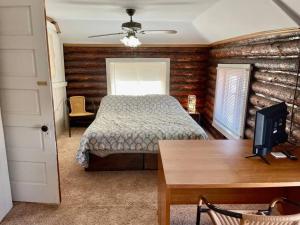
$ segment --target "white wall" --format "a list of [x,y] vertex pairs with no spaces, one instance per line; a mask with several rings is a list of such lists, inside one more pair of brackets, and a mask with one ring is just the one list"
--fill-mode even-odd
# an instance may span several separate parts
[[142,0],[138,1],[126,0],[86,0],[82,1],[60,0],[46,0],[47,15],[55,19],[59,24],[62,31],[62,39],[64,43],[78,43],[113,44],[120,44],[120,38],[125,35],[88,39],[88,36],[98,34],[112,33],[121,32],[121,23],[129,21],[129,16],[125,13],[125,8],[132,7],[137,9],[136,13],[132,20],[142,23],[142,28],[146,30],[157,29],[175,29],[179,32],[175,35],[157,34],[139,35],[140,40],[145,44],[194,44],[207,42],[195,28],[191,22],[195,17],[219,0],[177,0],[173,1],[167,0]]
[[[143,44],[205,44],[214,42],[237,36],[263,31],[286,28],[290,28],[298,26],[271,0],[182,0],[178,1],[162,0],[145,0],[141,1],[123,0],[116,0],[112,1],[102,0],[84,0],[79,1],[63,0],[46,0],[48,15],[54,18],[59,22],[62,33],[62,40],[66,43],[88,43],[111,44],[120,44],[121,35],[90,39],[87,37],[91,35],[120,32],[121,23],[129,20],[125,12],[125,8],[132,7],[138,9],[133,19],[142,23],[144,29],[177,29],[179,34],[173,35],[158,34],[154,35],[140,35],[139,37]],[[300,0],[281,0],[296,12],[300,13]]]
[[[202,35],[204,39],[208,40],[210,43],[238,36],[264,31],[286,28],[296,27],[298,25],[291,19],[271,0],[222,0],[219,1],[195,19],[193,23],[194,25]],[[294,6],[300,5],[300,1],[297,2],[291,2],[290,5],[294,4]]]
[[56,130],[56,135],[60,135],[65,128],[66,120],[66,107],[65,103],[66,97],[66,87],[67,83],[65,81],[64,61],[63,52],[63,45],[58,34],[57,33],[54,25],[48,22],[47,21],[48,39],[49,49],[50,63],[51,73],[52,87],[53,99],[54,111]]

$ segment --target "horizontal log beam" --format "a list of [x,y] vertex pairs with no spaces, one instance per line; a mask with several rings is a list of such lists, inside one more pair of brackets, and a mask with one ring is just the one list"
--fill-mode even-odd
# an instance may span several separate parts
[[171,77],[179,76],[182,77],[180,76],[189,77],[203,77],[207,75],[205,74],[207,74],[205,70],[193,70],[195,71],[187,70],[172,70],[171,73]]
[[[106,56],[100,58],[101,57],[97,56],[98,58],[89,60],[84,57],[70,60],[71,59],[65,60],[65,65],[66,67],[70,67],[75,66],[75,67],[86,66],[94,66],[92,67],[100,66],[104,66],[107,64],[106,63],[105,59],[110,57],[106,55]],[[196,56],[191,56],[191,55],[186,58],[182,57],[183,56],[175,57],[171,57],[171,59],[169,55],[166,55],[165,58],[170,58],[171,63],[174,64],[183,64],[185,63],[197,65],[198,64],[202,64],[206,62],[207,60],[207,55],[205,59],[204,56],[201,56],[201,60],[199,56],[195,55]]]
[[96,90],[101,89],[106,90],[107,88],[107,83],[105,82],[70,82],[69,84],[68,82],[67,89],[94,89]]
[[[297,123],[295,124],[300,125],[300,111],[298,110],[294,110],[294,115],[293,119],[294,123]],[[256,115],[256,112],[261,109],[253,107],[249,107],[248,112],[249,115],[253,117],[257,116]],[[289,106],[288,109],[289,115],[286,117],[290,120],[291,120],[292,110],[291,106],[290,108]]]
[[202,83],[206,81],[206,78],[202,76],[201,77],[197,76],[193,77],[179,76],[171,76],[170,78],[170,82],[183,83]]
[[199,91],[192,91],[194,92],[188,91],[182,91],[172,90],[171,92],[170,90],[170,95],[175,96],[187,96],[193,94],[191,95],[196,95],[202,98],[205,98],[205,93],[202,93],[204,92],[197,90]]
[[212,105],[213,106],[214,105],[214,101],[215,101],[214,97],[210,95],[206,95],[206,100],[208,105]]
[[207,83],[207,87],[211,87],[215,89],[216,85],[216,81],[214,80],[208,80]]
[[[295,139],[296,142],[299,142],[300,138],[300,129],[294,129],[292,132],[292,136],[288,137],[294,139]],[[254,135],[254,128],[248,127],[245,130],[245,136],[250,139],[253,139]]]
[[210,74],[216,75],[217,73],[217,67],[214,65],[210,65],[208,71]]
[[170,69],[171,73],[175,70],[189,70],[193,71],[204,70],[205,72],[206,68],[206,64],[200,63],[192,63],[194,64],[186,63],[174,63],[170,65]]
[[216,45],[215,46],[220,48],[224,46],[233,46],[250,45],[259,44],[266,43],[264,44],[270,43],[285,42],[292,41],[299,38],[300,33],[298,28],[298,30],[287,32],[272,33],[270,34],[256,35],[252,37],[243,38],[242,40],[237,40],[235,39],[232,41],[227,42]]
[[152,53],[154,52],[158,54],[163,53],[171,53],[175,54],[182,53],[207,53],[209,49],[208,47],[177,47],[179,48],[173,47],[141,47],[133,49],[134,48],[120,47],[97,47],[71,46],[64,46],[64,51],[66,54],[83,53],[94,53],[98,54],[101,53],[105,53],[109,54],[111,53],[115,53],[115,55],[120,53],[129,54],[141,54]]
[[254,133],[252,129],[248,128],[246,128],[245,131],[245,137],[248,139],[253,139],[254,137]]
[[256,95],[252,94],[254,95],[250,95],[249,100],[252,105],[257,106],[261,108],[263,108],[268,107],[277,103],[278,103],[278,102],[270,100],[270,99],[260,96]]
[[89,82],[93,81],[98,82],[106,82],[106,75],[100,74],[93,75],[87,74],[69,74],[65,76],[67,77],[66,78],[67,82]]
[[[286,87],[278,86],[266,83],[258,82],[253,82],[251,86],[252,90],[256,93],[258,93],[271,97],[290,103],[293,103],[294,94],[294,90],[290,88]],[[297,97],[295,101],[296,106],[297,105],[300,105],[300,98],[298,97]],[[298,90],[298,94],[297,96],[299,96],[299,92]]]
[[253,107],[249,107],[248,112],[249,115],[251,116],[255,116],[256,115],[256,111],[259,109]]
[[87,61],[83,59],[80,61],[75,61],[69,62],[71,61],[65,61],[65,68],[75,68],[90,67],[94,67],[99,68],[107,66],[105,62],[97,61]]
[[210,111],[206,108],[202,111],[204,112],[204,116],[208,121],[212,123],[213,119],[213,116]]
[[[207,55],[207,53],[203,53],[185,54],[187,53],[181,54],[175,54],[157,53],[151,54],[145,54],[141,56],[144,58],[150,57],[159,58],[170,58],[170,61],[177,62],[205,62],[208,60]],[[105,62],[107,57],[108,58],[112,58],[116,56],[116,53],[92,53],[94,54],[88,53],[76,53],[72,54],[65,54],[65,61],[69,62],[85,60],[83,61],[100,61]],[[119,53],[121,54],[117,56],[120,58],[128,58],[128,54],[126,53]]]
[[298,61],[297,58],[293,59],[260,59],[250,58],[246,59],[240,58],[225,58],[227,59],[223,59],[217,60],[218,59],[213,59],[216,64],[220,63],[231,64],[242,64],[242,63],[246,64],[250,64],[254,65],[254,68],[262,70],[284,71],[293,72],[297,72]]
[[88,67],[73,68],[75,67],[71,68],[65,68],[65,71],[66,75],[73,74],[89,74],[89,75],[93,74],[106,73],[106,68],[104,67],[95,68],[91,67],[92,68]]
[[85,101],[86,99],[86,104],[95,104],[99,105],[102,99],[102,97],[86,97]]
[[212,49],[211,53],[210,51],[211,56],[218,59],[222,58],[237,57],[252,57],[256,56],[260,57],[264,56],[265,57],[273,56],[277,57],[284,56],[296,56],[299,54],[300,50],[300,40],[292,40],[294,41],[281,42],[266,44],[258,44],[242,46],[233,46],[221,48]]
[[255,67],[261,69],[273,70],[278,71],[285,71],[296,72],[297,70],[298,64],[298,60],[296,59],[293,59],[289,60],[259,60],[259,61],[254,63]]
[[295,86],[297,82],[297,78],[296,74],[282,73],[277,73],[263,72],[259,72],[259,71],[254,73],[254,78],[257,80],[265,81],[270,83],[274,83],[288,85]]
[[174,85],[176,84],[171,84],[170,86],[170,90],[171,92],[175,91],[173,92],[178,91],[190,91],[194,93],[199,91],[199,86],[197,85],[192,85],[178,84]]
[[207,94],[211,96],[215,96],[215,88],[212,88],[208,87],[207,92]]
[[[261,96],[253,95],[251,95],[249,99],[250,103],[254,106],[261,108],[269,107],[270,106],[279,103],[265,98]],[[288,109],[289,113],[288,118],[291,118],[293,112],[293,121],[299,124],[300,124],[300,110],[296,109],[292,112],[292,107],[288,107]],[[248,111],[249,114],[251,115],[255,115],[255,114],[258,109],[251,107],[250,107]]]
[[[255,126],[255,116],[249,116],[246,121],[246,122],[249,127],[254,128]],[[291,122],[292,121],[288,120],[286,122],[286,132],[289,133],[290,131]],[[298,130],[300,129],[299,124],[295,124],[294,122],[293,127],[293,131]]]
[[77,96],[94,97],[105,97],[103,96],[107,95],[107,91],[105,90],[93,90],[87,89],[89,90],[77,89],[67,89],[67,93],[68,97],[73,96]]
[[212,80],[216,81],[217,75],[209,73],[208,76],[208,80]]

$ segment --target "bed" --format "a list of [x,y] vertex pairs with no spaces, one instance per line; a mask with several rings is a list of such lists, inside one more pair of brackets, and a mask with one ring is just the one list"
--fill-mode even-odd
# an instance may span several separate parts
[[204,130],[193,120],[176,99],[170,96],[164,95],[126,96],[115,96],[111,95],[103,98],[95,119],[82,136],[77,154],[77,162],[88,170],[109,170],[132,169],[155,169],[156,165],[156,157],[158,150],[158,140],[165,140],[198,139],[206,139],[207,136]]

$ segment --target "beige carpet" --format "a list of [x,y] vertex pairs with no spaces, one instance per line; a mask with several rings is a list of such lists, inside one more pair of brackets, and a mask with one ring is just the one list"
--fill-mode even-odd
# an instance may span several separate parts
[[[60,137],[58,141],[59,161],[62,200],[61,205],[57,206],[49,205],[26,203],[14,203],[14,208],[0,225],[97,225],[157,225],[157,200],[156,171],[133,171],[111,172],[85,172],[75,161],[75,156],[77,148],[83,129],[74,129],[72,139],[65,134]],[[196,206],[174,206],[171,210],[172,225],[186,225],[195,224],[196,210]],[[202,224],[208,224],[206,218]]]

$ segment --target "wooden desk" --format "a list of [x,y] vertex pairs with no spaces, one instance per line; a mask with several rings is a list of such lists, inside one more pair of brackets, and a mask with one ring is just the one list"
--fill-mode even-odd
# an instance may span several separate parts
[[170,204],[197,204],[200,195],[204,195],[213,203],[233,204],[238,203],[270,203],[272,199],[282,196],[300,200],[300,160],[296,161],[292,161],[288,159],[274,159],[271,155],[268,159],[272,165],[268,165],[258,158],[245,159],[244,157],[252,154],[252,142],[248,140],[235,141],[227,140],[189,140],[185,141],[159,141],[160,154],[158,154],[158,211],[159,223],[162,225],[170,225]]

